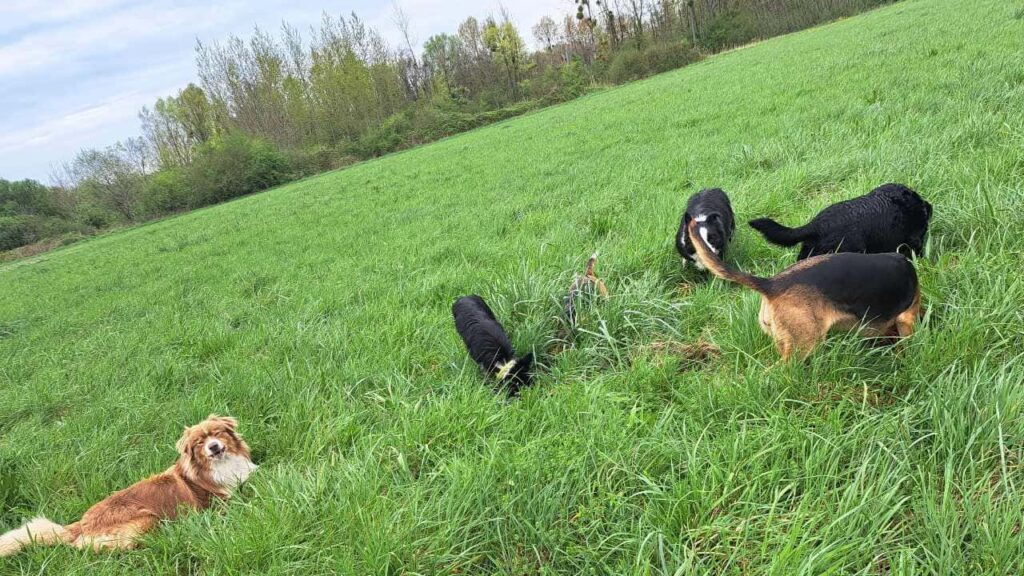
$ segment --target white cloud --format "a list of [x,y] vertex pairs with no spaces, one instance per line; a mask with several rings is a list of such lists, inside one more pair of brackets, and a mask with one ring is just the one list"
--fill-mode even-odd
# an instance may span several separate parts
[[0,34],[24,28],[35,27],[42,24],[64,21],[90,14],[122,4],[126,0],[56,0],[50,1],[28,0],[5,0],[0,5]]
[[16,150],[33,148],[49,144],[59,137],[63,138],[87,133],[122,116],[125,110],[132,110],[147,104],[149,100],[143,100],[139,91],[118,95],[99,104],[95,105],[44,121],[43,123],[11,132],[0,133],[0,153],[6,153]]
[[82,24],[68,24],[27,35],[12,43],[0,46],[0,77],[36,73],[46,66],[57,63],[65,63],[129,50],[141,40],[158,37],[170,30],[192,27],[198,32],[217,24],[217,20],[210,18],[209,11],[200,6],[166,8],[136,7]]

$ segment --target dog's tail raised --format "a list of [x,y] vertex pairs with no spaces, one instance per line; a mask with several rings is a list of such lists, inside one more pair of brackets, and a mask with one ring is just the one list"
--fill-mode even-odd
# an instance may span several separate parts
[[50,546],[62,543],[69,543],[74,539],[72,533],[65,527],[55,523],[43,517],[36,517],[19,528],[10,531],[0,536],[0,557],[11,556],[30,544],[45,545]]
[[608,291],[606,286],[602,279],[597,276],[594,270],[598,255],[598,252],[595,251],[588,261],[586,269],[586,276],[596,287],[600,296],[607,298],[608,296]]
[[769,295],[772,291],[772,283],[770,279],[754,276],[732,268],[728,266],[720,259],[718,255],[711,251],[698,232],[699,223],[693,219],[688,226],[688,233],[695,249],[695,255],[701,263],[717,277],[746,286],[762,294]]
[[576,277],[563,300],[563,310],[570,326],[575,326],[577,321],[576,301],[580,294],[587,285],[593,286],[602,297],[608,298],[608,291],[606,286],[602,279],[597,276],[594,270],[598,255],[598,252],[594,252],[588,260],[584,275]]
[[763,235],[765,239],[774,244],[786,247],[793,246],[808,239],[814,234],[808,225],[795,228],[790,228],[782,225],[769,218],[758,218],[760,219],[751,220],[748,224]]
[[594,270],[598,255],[598,252],[595,251],[588,260],[586,267],[585,275],[589,278],[596,279],[596,275]]

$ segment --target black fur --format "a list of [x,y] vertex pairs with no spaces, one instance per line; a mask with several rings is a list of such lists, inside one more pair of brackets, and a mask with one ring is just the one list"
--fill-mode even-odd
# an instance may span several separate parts
[[732,238],[735,230],[735,219],[729,199],[723,190],[715,188],[702,190],[689,198],[676,238],[676,248],[682,258],[691,262],[697,262],[695,255],[695,250],[687,233],[687,227],[691,219],[706,216],[706,221],[701,223],[701,227],[707,229],[707,244],[715,250],[719,256],[723,255],[725,250]]
[[770,291],[781,292],[795,285],[804,285],[822,294],[840,310],[869,322],[879,318],[893,318],[912,304],[918,289],[918,281],[914,265],[904,256],[897,253],[873,254],[849,253],[822,255],[814,264],[771,279]]
[[878,187],[866,195],[832,205],[818,213],[808,224],[797,228],[787,228],[768,218],[762,218],[750,221],[749,225],[763,234],[769,242],[786,247],[802,243],[798,261],[810,256],[838,252],[881,253],[903,251],[914,255],[921,254],[932,212],[932,206],[911,189],[901,184],[889,183]]
[[509,395],[516,395],[521,387],[529,385],[531,378],[529,371],[533,360],[532,353],[517,359],[512,345],[505,331],[483,299],[475,294],[457,299],[452,308],[456,328],[465,344],[471,358],[487,373],[492,376],[497,376],[502,366],[515,359],[516,364],[502,382],[507,385]]

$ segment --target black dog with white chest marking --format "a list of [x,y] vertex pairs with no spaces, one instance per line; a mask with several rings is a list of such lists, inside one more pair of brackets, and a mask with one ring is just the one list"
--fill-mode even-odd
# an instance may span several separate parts
[[890,183],[878,187],[866,195],[829,206],[820,212],[806,225],[790,229],[768,218],[762,218],[750,221],[749,225],[760,232],[769,242],[787,247],[803,243],[797,260],[802,260],[810,256],[839,252],[884,253],[909,250],[914,255],[921,254],[933,207],[913,190],[902,184]]
[[509,396],[517,395],[520,388],[529,385],[531,378],[529,371],[533,360],[532,352],[521,358],[516,358],[514,349],[505,331],[483,299],[476,295],[462,297],[456,300],[452,308],[456,328],[464,342],[471,358],[485,371],[507,387]]
[[704,269],[704,265],[695,256],[695,249],[686,230],[691,220],[698,222],[698,232],[712,251],[721,257],[735,232],[735,219],[729,199],[723,190],[715,188],[702,190],[689,198],[676,238],[676,246],[685,267],[687,261],[692,262],[700,269]]

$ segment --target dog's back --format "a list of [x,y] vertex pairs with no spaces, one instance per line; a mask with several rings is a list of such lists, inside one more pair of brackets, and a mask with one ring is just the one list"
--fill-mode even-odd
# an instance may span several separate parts
[[795,228],[788,228],[768,218],[762,218],[750,221],[750,226],[759,231],[770,242],[783,246],[802,244],[799,260],[811,256],[839,252],[886,253],[905,247],[915,254],[922,252],[932,207],[913,190],[901,184],[890,183],[878,187],[866,195],[833,204],[820,212],[806,225]]
[[813,257],[790,267],[770,279],[770,291],[775,294],[802,291],[819,293],[840,311],[862,320],[872,321],[878,318],[890,318],[909,308],[918,290],[918,280],[914,267],[906,257],[896,253],[874,254],[850,253],[839,253]]
[[473,360],[487,371],[493,372],[497,365],[507,362],[514,357],[514,349],[506,333],[484,300],[478,294],[458,298],[453,305],[452,310],[456,328]]

